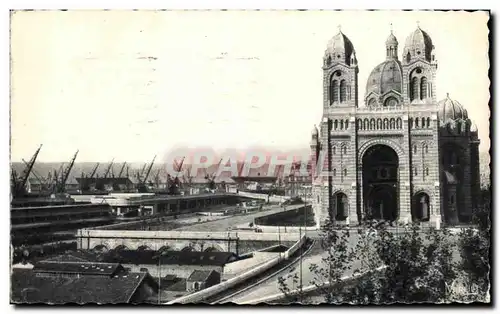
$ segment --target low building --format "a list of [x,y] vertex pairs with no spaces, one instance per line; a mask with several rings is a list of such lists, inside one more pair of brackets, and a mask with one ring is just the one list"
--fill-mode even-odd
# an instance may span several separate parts
[[[239,259],[236,254],[229,252],[222,252],[212,251],[208,252],[184,251],[163,251],[161,258],[159,252],[150,250],[146,248],[142,248],[139,250],[131,250],[123,249],[111,250],[103,253],[95,254],[89,251],[78,252],[74,252],[70,254],[73,258],[80,258],[92,262],[119,263],[127,270],[131,272],[147,272],[156,279],[171,275],[181,278],[188,278],[195,270],[206,271],[215,271],[223,275],[225,265]],[[60,260],[63,257],[55,257]],[[69,259],[69,257],[64,258]]]
[[195,292],[212,286],[220,283],[221,279],[221,275],[217,271],[211,270],[212,271],[195,270],[188,278],[186,281],[186,290],[189,292]]
[[104,304],[143,303],[158,294],[158,286],[148,273],[135,273],[126,271],[120,264],[83,262],[41,262],[36,264],[33,269],[23,269],[17,268],[12,270],[11,279],[11,302],[20,303],[68,304],[67,303],[87,304],[91,303]]

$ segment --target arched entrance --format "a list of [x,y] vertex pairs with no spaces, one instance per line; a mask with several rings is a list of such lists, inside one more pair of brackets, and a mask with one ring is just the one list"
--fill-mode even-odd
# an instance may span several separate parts
[[378,144],[369,148],[362,157],[363,202],[364,206],[365,218],[367,219],[386,220],[393,221],[397,219],[399,211],[399,159],[397,154],[391,147],[382,144]]
[[332,200],[332,209],[331,216],[335,218],[335,221],[345,221],[347,218],[349,214],[349,205],[348,198],[346,194],[342,192],[337,192],[333,195]]
[[412,221],[416,222],[421,221],[429,221],[430,209],[430,198],[428,194],[424,192],[419,192],[413,197],[412,212]]

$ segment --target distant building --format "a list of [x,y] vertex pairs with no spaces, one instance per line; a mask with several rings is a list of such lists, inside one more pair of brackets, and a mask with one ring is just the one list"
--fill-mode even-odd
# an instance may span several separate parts
[[13,269],[11,277],[11,302],[16,303],[33,303],[64,304],[68,303],[87,304],[91,303],[104,304],[129,303],[143,303],[158,293],[158,286],[148,273],[136,273],[128,272],[119,264],[81,262],[42,262],[35,265],[34,269]]
[[187,278],[186,283],[186,290],[189,292],[193,292],[205,289],[212,286],[220,283],[221,277],[220,273],[214,270],[208,271],[196,270]]

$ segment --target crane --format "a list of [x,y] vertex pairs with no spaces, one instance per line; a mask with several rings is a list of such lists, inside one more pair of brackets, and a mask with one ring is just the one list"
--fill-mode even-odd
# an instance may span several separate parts
[[105,189],[105,182],[108,177],[109,174],[113,165],[114,159],[114,157],[106,169],[102,177],[97,180],[96,183],[96,189],[101,191]]
[[[48,178],[44,178],[36,172],[34,168],[33,168],[31,172],[39,183],[40,185],[39,193],[40,192],[42,192],[47,189],[47,185],[51,183],[50,181],[51,179],[51,172],[49,172],[49,176]],[[27,166],[28,164],[28,162],[23,159],[22,158],[23,163]]]
[[[125,161],[122,166],[118,175],[118,178],[121,178],[122,175],[126,165],[127,165]],[[128,173],[128,170],[127,171]]]
[[156,155],[155,155],[151,163],[147,169],[145,174],[143,178],[142,179],[139,175],[138,191],[141,193],[146,193],[147,191],[146,183],[152,168],[155,160],[156,159]]
[[178,177],[182,168],[185,158],[186,157],[183,157],[177,168],[175,170],[177,173],[175,178],[173,180],[170,175],[169,177],[168,175],[168,193],[174,195],[179,194],[180,182],[179,178]]
[[[120,180],[122,177],[122,175],[127,164],[124,162],[118,174],[117,179],[118,180]],[[119,191],[120,189],[120,187],[116,180],[114,180],[113,183],[113,190],[115,191]],[[128,167],[127,169],[127,179],[128,177]]]
[[26,193],[25,189],[28,178],[32,170],[38,155],[42,146],[41,144],[27,164],[20,178],[17,178],[17,174],[13,169],[12,174],[12,178],[13,182],[12,183],[13,187],[14,197],[20,196]]
[[55,187],[55,192],[58,193],[64,193],[66,190],[66,186],[65,186],[70,173],[73,167],[79,151],[77,150],[66,168],[62,171],[61,178],[60,182],[57,183]]
[[210,176],[207,174],[205,178],[208,180],[208,188],[211,190],[215,190],[216,187],[215,182],[215,178],[220,165],[223,159],[221,158],[217,165],[217,170],[215,170],[213,174]]

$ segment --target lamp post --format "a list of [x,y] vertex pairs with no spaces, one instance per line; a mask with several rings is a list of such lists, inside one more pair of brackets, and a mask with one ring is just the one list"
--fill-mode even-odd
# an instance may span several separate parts
[[165,255],[166,251],[162,251],[154,258],[158,258],[158,301],[157,301],[159,305],[161,302],[161,257]]

